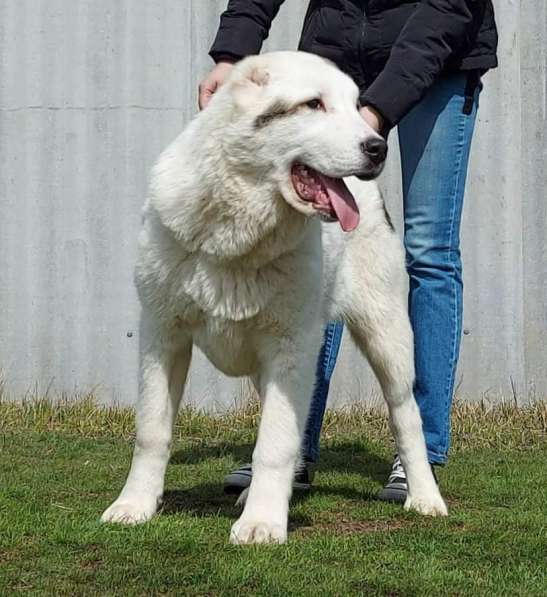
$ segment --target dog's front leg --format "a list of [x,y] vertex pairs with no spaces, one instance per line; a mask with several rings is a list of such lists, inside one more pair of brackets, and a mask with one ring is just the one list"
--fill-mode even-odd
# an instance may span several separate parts
[[355,341],[369,361],[382,387],[388,406],[390,418],[390,425],[408,481],[408,496],[404,508],[415,510],[423,514],[435,516],[443,516],[447,514],[447,508],[443,500],[427,459],[427,454],[420,413],[412,391],[414,378],[413,341],[412,332],[404,304],[373,278],[369,276],[365,288],[376,290],[374,298],[367,297],[366,291],[355,297],[346,320]]
[[131,468],[125,486],[117,499],[103,514],[101,520],[105,522],[115,522],[127,524],[135,524],[147,521],[155,514],[163,493],[165,470],[168,462],[173,423],[177,413],[186,378],[191,356],[191,344],[189,340],[183,348],[176,351],[163,347],[157,342],[142,354],[141,375],[141,389],[136,411],[136,440]]
[[301,443],[313,388],[314,362],[319,345],[319,336],[316,342],[308,343],[305,347],[296,345],[284,346],[261,374],[261,386],[264,392],[263,409],[256,446],[253,455],[253,476],[242,515],[232,527],[230,541],[235,544],[272,543],[285,543],[287,538],[288,509],[295,469],[299,459]]

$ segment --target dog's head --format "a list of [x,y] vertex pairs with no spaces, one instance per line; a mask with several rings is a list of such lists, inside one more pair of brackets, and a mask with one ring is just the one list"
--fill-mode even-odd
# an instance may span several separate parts
[[229,102],[231,109],[231,122],[225,133],[225,147],[241,167],[255,173],[264,182],[274,183],[285,201],[295,209],[307,215],[320,214],[326,219],[339,221],[344,230],[350,230],[358,226],[359,212],[355,201],[341,178],[354,175],[366,179],[372,179],[379,175],[383,167],[387,150],[386,143],[365,121],[359,113],[358,88],[351,79],[330,62],[314,55],[301,52],[277,52],[248,58],[237,64],[225,86],[213,100],[217,105],[221,102]]

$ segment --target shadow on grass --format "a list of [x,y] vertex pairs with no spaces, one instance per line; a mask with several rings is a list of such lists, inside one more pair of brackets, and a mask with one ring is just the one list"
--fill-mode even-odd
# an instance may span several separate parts
[[[312,490],[313,494],[336,496],[349,500],[367,500],[375,498],[372,493],[342,485],[321,485],[321,472],[330,472],[360,474],[382,484],[387,479],[392,463],[383,457],[372,447],[358,442],[341,442],[322,451],[315,481]],[[163,512],[167,514],[184,511],[200,516],[223,515],[231,517],[238,516],[240,511],[235,505],[235,497],[222,493],[222,481],[220,477],[217,483],[200,484],[188,490],[177,490],[165,491]],[[223,443],[212,446],[198,446],[176,451],[171,458],[171,464],[198,464],[208,460],[222,458],[229,454],[238,462],[249,462],[253,448],[252,444]],[[306,500],[310,494],[306,492],[294,492],[292,500],[296,503]],[[301,521],[304,526],[307,521]]]
[[[384,482],[391,467],[391,462],[379,454],[374,446],[364,445],[360,442],[351,442],[347,441],[336,444],[322,450],[318,467],[318,472],[326,471],[355,473],[363,475],[380,482]],[[211,446],[196,446],[175,451],[171,456],[170,463],[175,465],[180,464],[199,464],[209,460],[223,458],[227,455],[231,455],[235,461],[242,463],[249,463],[254,445],[249,443],[242,444],[238,443],[222,443]]]
[[222,491],[220,484],[208,483],[200,484],[186,490],[165,490],[163,497],[163,502],[161,510],[162,515],[177,514],[175,513],[184,512],[200,517],[204,517],[221,515],[229,517],[237,517],[240,510],[235,507],[235,500],[234,496],[225,495]]
[[[162,516],[171,515],[183,512],[201,518],[205,518],[213,516],[222,516],[235,521],[242,512],[241,508],[235,506],[236,496],[223,494],[221,484],[200,484],[187,490],[168,490],[164,493],[161,511]],[[301,514],[291,513],[290,530],[309,527],[312,523],[310,518]],[[294,499],[301,499],[305,497],[301,495]]]

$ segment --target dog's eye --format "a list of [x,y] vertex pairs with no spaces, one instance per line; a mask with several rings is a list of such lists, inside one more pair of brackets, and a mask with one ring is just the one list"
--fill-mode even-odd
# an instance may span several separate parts
[[313,110],[320,110],[324,109],[322,101],[319,99],[313,99],[307,102],[306,101],[306,106]]

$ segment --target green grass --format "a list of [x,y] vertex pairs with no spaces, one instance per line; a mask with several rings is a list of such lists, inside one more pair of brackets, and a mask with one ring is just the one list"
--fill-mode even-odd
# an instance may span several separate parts
[[227,543],[230,526],[238,514],[232,498],[221,495],[222,475],[250,455],[257,419],[256,407],[213,418],[185,409],[178,419],[163,512],[148,524],[132,528],[99,524],[99,515],[123,486],[131,454],[133,427],[131,410],[99,408],[89,398],[74,404],[35,401],[19,404],[0,402],[0,595],[238,595],[546,595],[547,513],[547,407],[543,402],[521,410],[512,407],[458,406],[453,416],[454,444],[450,466],[440,471],[442,489],[451,509],[448,519],[429,519],[371,499],[386,478],[393,449],[383,413],[359,409],[327,414],[322,462],[312,494],[292,500],[289,542],[286,546],[236,547]]

